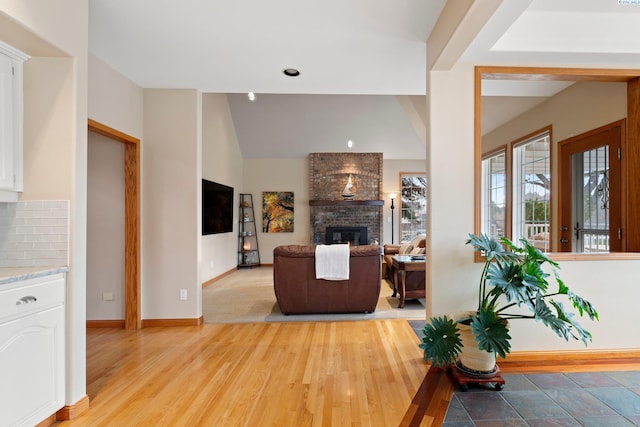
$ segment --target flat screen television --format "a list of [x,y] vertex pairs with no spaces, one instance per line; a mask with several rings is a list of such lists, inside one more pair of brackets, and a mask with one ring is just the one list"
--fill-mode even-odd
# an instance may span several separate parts
[[202,235],[225,233],[233,231],[233,212],[234,189],[225,185],[202,179]]

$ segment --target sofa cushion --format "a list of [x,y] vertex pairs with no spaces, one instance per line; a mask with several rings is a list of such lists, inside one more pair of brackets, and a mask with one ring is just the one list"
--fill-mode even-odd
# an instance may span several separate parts
[[411,250],[410,254],[413,255],[425,254],[426,252],[426,248],[422,247],[416,247]]
[[410,243],[414,248],[425,248],[426,246],[426,236],[423,234],[415,237]]
[[409,244],[401,244],[398,253],[402,255],[407,254],[409,254],[413,248],[413,245]]

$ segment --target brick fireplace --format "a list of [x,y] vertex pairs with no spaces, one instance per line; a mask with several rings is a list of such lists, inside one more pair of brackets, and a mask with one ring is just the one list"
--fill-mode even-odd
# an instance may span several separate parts
[[[368,242],[381,241],[383,222],[382,178],[383,170],[383,164],[382,153],[311,153],[309,157],[310,203],[310,217],[313,243],[327,243],[326,227],[366,227]],[[350,200],[344,200],[342,193],[351,175],[353,186],[351,191],[356,195]]]

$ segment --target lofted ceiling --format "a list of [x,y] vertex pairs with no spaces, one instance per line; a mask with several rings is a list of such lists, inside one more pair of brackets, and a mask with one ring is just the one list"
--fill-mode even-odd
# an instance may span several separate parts
[[[385,158],[414,159],[425,158],[426,62],[426,42],[447,1],[441,0],[328,0],[321,2],[290,0],[201,1],[161,2],[150,0],[90,0],[89,51],[143,88],[195,88],[202,92],[229,93],[229,103],[244,158],[304,158],[309,152],[348,151],[346,141],[351,138],[355,144],[351,151],[382,152]],[[585,1],[581,0],[505,0],[465,51],[459,61],[488,65],[509,65],[637,68],[640,63],[640,6],[614,0]],[[564,87],[494,82],[483,99],[483,126],[487,131],[528,110]],[[302,74],[294,79],[283,74],[282,69],[296,67]],[[257,100],[251,104],[245,99],[248,91],[257,93]]]
[[[418,114],[409,97],[382,95],[319,95],[307,96],[284,94],[260,94],[255,102],[250,102],[245,94],[228,94],[229,103],[239,141],[256,141],[256,144],[241,144],[243,158],[306,158],[310,152],[381,152],[385,158],[394,159],[424,158],[426,152],[424,140],[417,135],[425,133],[424,125],[420,118],[418,124],[423,126],[417,131],[408,117]],[[422,95],[415,102],[427,102]],[[348,140],[353,141],[353,147],[347,147]]]

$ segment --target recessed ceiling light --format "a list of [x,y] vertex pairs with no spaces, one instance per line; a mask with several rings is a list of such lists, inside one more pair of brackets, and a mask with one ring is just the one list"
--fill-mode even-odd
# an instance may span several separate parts
[[254,92],[253,92],[249,92],[247,95],[249,100],[253,102],[254,100],[255,102],[256,96]]
[[292,68],[287,68],[283,70],[283,72],[284,74],[291,77],[296,77],[300,75],[300,71],[296,69]]

